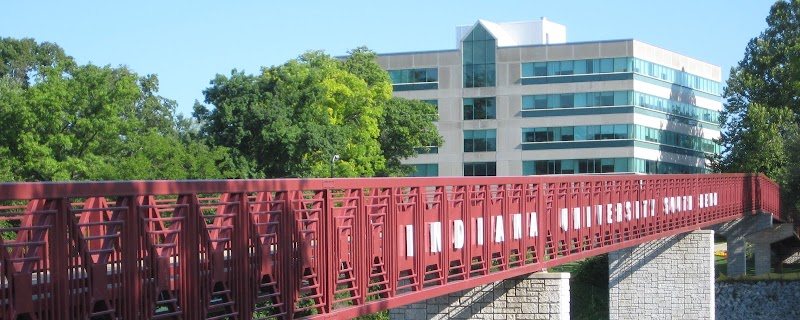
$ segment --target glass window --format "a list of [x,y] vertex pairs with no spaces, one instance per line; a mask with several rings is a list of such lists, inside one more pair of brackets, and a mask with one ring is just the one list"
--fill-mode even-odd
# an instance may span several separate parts
[[521,109],[523,110],[527,110],[534,109],[534,96],[527,95],[529,96],[522,96],[521,101]]
[[574,106],[574,95],[572,94],[561,94],[559,97],[559,103],[560,101],[559,107],[562,108],[573,108]]
[[464,120],[495,119],[496,115],[495,97],[487,97],[485,98],[464,98],[463,102]]
[[536,96],[534,103],[534,108],[537,109],[547,109],[548,103],[548,99],[546,95],[539,95],[541,96]]
[[574,139],[575,141],[579,141],[588,140],[588,137],[587,126],[578,126],[574,127]]
[[575,160],[561,160],[561,174],[574,174],[575,172]]
[[628,168],[628,159],[626,158],[617,158],[615,159],[614,160],[614,172],[630,172]]
[[560,67],[560,62],[558,61],[552,61],[547,63],[547,75],[550,76],[554,75],[558,75]]
[[427,75],[425,83],[426,82],[438,82],[438,68],[427,68],[426,71],[426,75]]
[[574,74],[574,62],[572,61],[561,61],[560,64],[559,73],[557,74],[564,75],[570,75]]
[[574,74],[587,74],[592,72],[587,72],[587,63],[590,67],[592,65],[591,64],[590,60],[578,60],[574,61]]
[[423,83],[438,82],[438,68],[420,68],[418,69],[412,69],[390,70],[388,72],[391,80],[393,84],[419,83]]
[[547,161],[536,161],[535,164],[535,174],[538,175],[544,175],[548,174],[548,165]]
[[600,64],[599,73],[609,73],[614,71],[614,59],[610,58],[605,58],[607,59],[598,59],[600,60]]
[[585,107],[590,106],[587,101],[587,94],[583,93],[577,93],[574,95],[575,99],[574,106],[577,107]]
[[535,142],[535,129],[533,128],[523,128],[522,131],[522,141],[525,142]]
[[536,62],[538,63],[534,63],[534,76],[547,76],[547,63],[545,62]]
[[534,161],[522,161],[522,174],[526,176],[533,175],[535,174],[535,165]]
[[602,125],[601,128],[601,139],[614,139],[614,125]]
[[628,125],[623,124],[613,125],[614,137],[616,139],[627,139],[629,138],[628,133]]
[[530,63],[523,63],[521,66],[521,76],[524,77],[530,77],[534,75],[534,64]]
[[[522,161],[523,173],[525,175],[564,174],[583,173],[602,173],[625,172],[654,173],[706,173],[710,171],[705,168],[681,165],[671,163],[654,161],[634,158],[601,158],[597,159],[572,159],[556,160]],[[467,163],[471,165],[474,163]]]
[[560,141],[573,141],[574,139],[574,127],[562,127],[560,131],[561,138]]
[[471,163],[464,163],[464,176],[496,176],[496,162],[473,162]]
[[630,65],[628,64],[632,61],[628,58],[615,58],[614,61],[614,72],[628,72],[632,69]]
[[475,41],[472,43],[473,57],[473,63],[478,63],[483,64],[486,60],[486,54],[485,41]]
[[595,106],[613,106],[614,104],[614,97],[613,92],[598,92],[595,96]]
[[587,126],[587,140],[600,140],[602,139],[601,132],[601,127],[599,126]]
[[630,91],[615,91],[614,94],[614,105],[618,106],[629,105],[631,104],[629,100]]
[[615,166],[615,162],[613,158],[607,158],[605,159],[600,159],[601,166],[600,171],[600,172],[605,173],[610,173],[614,172]]
[[486,65],[484,64],[474,64],[473,66],[472,64],[473,72],[473,83],[474,87],[484,87],[484,85],[483,85],[486,81],[485,75],[486,71]]
[[[496,82],[496,71],[495,64],[493,63],[487,63],[484,71],[485,71],[486,86],[495,86]],[[495,60],[490,60],[493,61]]]
[[417,164],[413,165],[414,169],[410,176],[413,177],[433,177],[438,176],[438,164]]
[[[473,53],[474,47],[472,45],[466,46],[468,45],[464,45],[462,48],[463,52],[463,61],[464,65],[470,65],[474,63],[473,57]],[[464,44],[468,43],[467,42],[467,39],[465,39]],[[469,43],[475,43],[473,42],[475,41],[471,42]]]
[[388,72],[392,83],[403,83],[402,72],[398,70],[389,70]]
[[[536,77],[560,75],[587,74],[618,72],[635,72],[693,89],[711,93],[715,95],[721,95],[721,83],[690,74],[681,70],[670,68],[631,57],[613,58],[540,62],[530,62],[522,64],[522,77]],[[492,45],[486,45],[484,60],[494,62],[494,41],[486,41]],[[473,59],[473,49],[464,46],[465,64],[480,64]]]
[[537,128],[535,129],[534,130],[534,142],[546,142],[551,140],[549,138],[548,140],[548,135],[547,128]]
[[477,152],[496,151],[496,130],[492,129],[488,130],[464,130],[464,152]]
[[[478,24],[465,39],[462,44],[463,52],[463,87],[488,87],[495,86],[496,78],[495,58],[496,40],[486,31],[482,25]],[[523,65],[523,72],[526,70]]]

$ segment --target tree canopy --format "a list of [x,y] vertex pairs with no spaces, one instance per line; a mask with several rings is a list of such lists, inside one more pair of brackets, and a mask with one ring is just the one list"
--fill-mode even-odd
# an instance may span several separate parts
[[[202,132],[214,144],[230,148],[239,161],[254,169],[253,173],[266,177],[328,177],[333,164],[336,177],[355,177],[405,175],[410,172],[410,168],[401,164],[400,159],[416,155],[415,147],[441,144],[441,139],[431,117],[437,111],[428,104],[391,97],[392,88],[388,75],[375,61],[378,56],[365,48],[356,48],[347,58],[337,59],[316,51],[308,52],[279,66],[264,67],[257,76],[234,70],[229,77],[218,75],[204,92],[207,103],[213,105],[213,109],[196,103],[194,115],[203,123]],[[335,154],[340,156],[339,161],[332,161]]]
[[126,67],[78,65],[57,45],[50,43],[37,43],[31,39],[1,38],[0,46],[0,119],[5,125],[0,128],[0,153],[3,164],[0,170],[0,179],[7,181],[115,180],[120,179],[182,179],[223,178],[228,157],[225,148],[206,146],[201,140],[181,138],[191,133],[180,128],[175,115],[175,102],[157,95],[159,82],[155,75],[139,76]]
[[[233,70],[229,77],[217,75],[204,92],[208,106],[195,103],[195,119],[176,115],[176,102],[158,94],[159,84],[157,75],[138,75],[127,67],[79,65],[56,44],[28,39],[0,38],[0,119],[4,124],[0,129],[0,181],[29,181],[256,178],[271,177],[328,177],[333,163],[337,177],[398,176],[411,173],[411,168],[400,163],[402,159],[414,156],[418,147],[441,145],[441,139],[434,123],[436,112],[433,106],[417,101],[392,98],[392,86],[387,73],[376,64],[377,55],[365,48],[354,49],[346,59],[333,58],[319,51],[312,51],[278,66],[264,67],[256,76]],[[332,162],[333,155],[339,155],[339,161]]]
[[800,162],[798,126],[800,122],[800,0],[777,1],[771,8],[767,21],[767,29],[748,43],[743,59],[732,69],[724,92],[725,104],[721,119],[723,132],[721,142],[725,150],[719,164],[722,171],[764,173],[782,185],[784,202],[789,210],[797,212],[800,198],[800,174],[793,164]]

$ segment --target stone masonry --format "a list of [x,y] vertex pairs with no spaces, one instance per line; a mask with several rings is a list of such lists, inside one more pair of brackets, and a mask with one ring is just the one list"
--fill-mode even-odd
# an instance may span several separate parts
[[569,311],[570,298],[568,273],[535,273],[527,275],[504,280],[433,298],[417,303],[389,310],[390,319],[402,320],[431,319],[539,319],[566,320],[570,318]]
[[714,231],[700,230],[655,240],[632,247],[615,251],[609,253],[609,311],[610,319],[714,319],[715,315],[713,241]]

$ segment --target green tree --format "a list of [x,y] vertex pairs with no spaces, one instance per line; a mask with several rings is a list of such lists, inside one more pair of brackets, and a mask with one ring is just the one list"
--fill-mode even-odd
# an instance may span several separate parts
[[[732,68],[724,93],[726,101],[721,119],[723,132],[720,142],[725,150],[718,164],[721,171],[763,173],[780,183],[784,192],[784,200],[795,201],[785,192],[796,189],[796,185],[789,184],[800,180],[797,171],[790,168],[790,164],[800,162],[800,154],[793,152],[800,116],[800,59],[800,1],[796,0],[777,1],[771,8],[767,21],[767,29],[747,44],[744,57],[736,67]],[[787,208],[794,208],[795,204],[784,201]]]
[[[418,119],[426,124],[411,123],[406,130],[405,136],[414,138],[418,141],[435,142],[438,134],[428,116],[431,110],[410,101],[410,108],[391,98],[391,85],[387,73],[377,65],[375,54],[363,47],[352,51],[349,57],[343,60],[333,58],[320,52],[312,51],[282,65],[262,69],[260,75],[250,75],[234,70],[229,77],[218,75],[204,92],[207,103],[215,106],[212,110],[199,103],[195,105],[194,115],[203,124],[202,134],[207,136],[213,144],[231,148],[237,161],[251,166],[265,177],[325,177],[330,175],[332,156],[339,155],[341,160],[334,162],[336,177],[357,177],[394,174],[402,171],[392,167],[400,164],[397,158],[412,155],[415,145],[402,150],[397,149],[407,145],[389,146],[385,137],[394,138],[389,143],[395,142],[403,132],[386,126],[396,124],[408,124],[398,119],[400,112],[410,119]],[[400,106],[397,110],[388,110],[388,106]]]
[[31,80],[31,75],[35,75],[45,68],[54,68],[60,70],[68,70],[75,65],[73,59],[65,54],[62,48],[55,44],[47,42],[39,43],[32,39],[28,38],[23,39],[5,38],[0,38],[0,78],[6,77],[13,80],[24,88],[29,87]]
[[382,150],[387,162],[386,169],[379,175],[386,176],[406,176],[413,172],[413,167],[402,165],[401,160],[418,155],[418,148],[426,148],[440,146],[444,143],[433,121],[438,120],[438,115],[435,107],[427,103],[417,100],[408,100],[400,98],[392,98],[386,104],[386,114],[380,121]]
[[191,134],[192,127],[183,124],[174,116],[175,102],[158,96],[158,80],[155,75],[139,76],[125,67],[78,65],[55,44],[47,43],[38,44],[31,39],[20,40],[4,38],[0,40],[0,56],[3,60],[0,69],[0,118],[5,124],[0,130],[0,178],[4,181],[98,180],[115,179],[179,179],[220,178],[226,176],[220,170],[231,162],[226,150],[220,147],[210,148],[205,146],[200,136]]

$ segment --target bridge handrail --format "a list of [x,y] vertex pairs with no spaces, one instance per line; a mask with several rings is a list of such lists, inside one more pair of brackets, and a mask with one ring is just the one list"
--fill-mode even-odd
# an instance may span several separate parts
[[0,183],[0,234],[0,318],[23,316],[69,319],[106,315],[122,318],[150,318],[173,315],[185,318],[275,316],[290,318],[309,316],[351,317],[414,302],[672,235],[735,219],[745,214],[768,213],[780,218],[779,186],[761,174],[715,174],[711,175],[583,175],[567,176],[304,179]]

